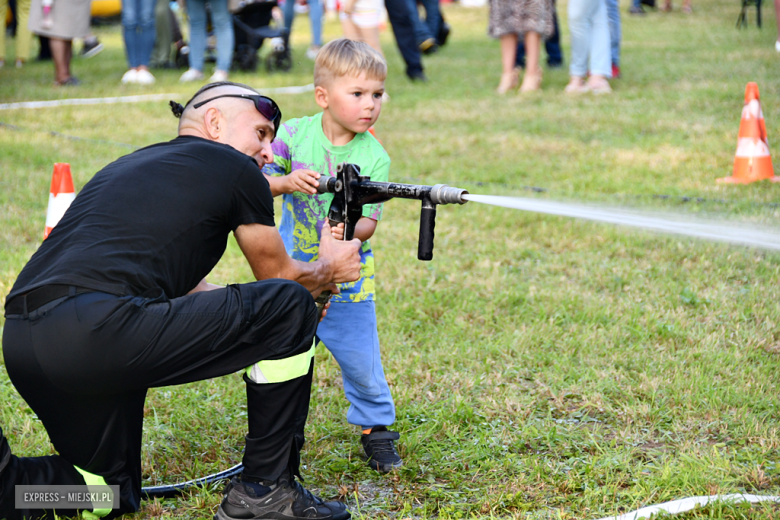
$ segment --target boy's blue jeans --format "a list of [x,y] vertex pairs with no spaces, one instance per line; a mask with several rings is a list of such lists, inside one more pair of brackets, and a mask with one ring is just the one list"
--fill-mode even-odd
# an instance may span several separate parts
[[383,370],[381,361],[374,300],[360,302],[333,302],[328,310],[327,315],[319,325],[315,337],[318,342],[323,342],[335,358],[341,368],[345,395],[350,404],[347,414],[348,422],[366,429],[376,426],[390,426],[395,420],[395,406]]

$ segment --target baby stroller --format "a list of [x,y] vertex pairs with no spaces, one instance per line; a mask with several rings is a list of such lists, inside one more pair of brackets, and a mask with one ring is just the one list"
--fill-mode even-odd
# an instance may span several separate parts
[[270,39],[271,50],[266,59],[266,68],[270,73],[277,70],[288,71],[292,68],[292,58],[289,46],[289,30],[285,27],[281,18],[274,17],[274,9],[278,4],[276,0],[240,0],[232,11],[235,38],[234,63],[241,71],[255,71],[259,61],[258,52],[265,39]]

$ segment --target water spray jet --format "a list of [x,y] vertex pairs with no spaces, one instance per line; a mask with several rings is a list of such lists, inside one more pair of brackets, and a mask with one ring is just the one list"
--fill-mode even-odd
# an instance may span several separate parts
[[466,193],[461,197],[465,200],[537,213],[549,214],[618,225],[634,227],[652,231],[685,236],[713,241],[744,245],[771,250],[780,250],[780,233],[764,230],[750,229],[717,222],[707,222],[681,219],[677,220],[668,218],[644,214],[640,212],[614,208],[596,208],[582,205],[517,197],[482,195],[474,195]]

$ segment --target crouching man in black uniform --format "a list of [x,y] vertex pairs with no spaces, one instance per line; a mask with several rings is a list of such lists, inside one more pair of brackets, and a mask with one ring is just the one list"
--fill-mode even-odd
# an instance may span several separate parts
[[[141,456],[143,409],[147,388],[187,383],[245,370],[248,422],[243,475],[230,483],[217,518],[309,518],[339,520],[351,517],[342,502],[324,502],[296,483],[303,427],[308,411],[317,313],[313,295],[359,277],[359,241],[336,242],[324,228],[318,262],[306,263],[291,260],[274,225],[272,194],[257,162],[272,163],[271,145],[282,116],[275,103],[246,86],[223,81],[203,87],[185,107],[171,103],[180,121],[177,139],[141,149],[106,166],[88,182],[53,231],[23,269],[6,300],[3,350],[7,371],[16,388],[43,423],[59,455],[29,458],[14,457],[0,429],[0,519],[55,517],[50,510],[15,509],[15,484],[119,485],[120,508],[86,511],[86,515],[110,518],[139,509],[141,494]],[[204,278],[222,257],[231,230],[259,282],[218,287],[207,283]],[[56,511],[59,516],[75,515],[76,511]]]

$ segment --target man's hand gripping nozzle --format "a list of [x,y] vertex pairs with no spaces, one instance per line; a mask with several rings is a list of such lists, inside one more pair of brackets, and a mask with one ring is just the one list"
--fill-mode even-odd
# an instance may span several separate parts
[[[422,201],[420,221],[418,249],[418,259],[428,261],[432,259],[436,210],[436,205],[465,203],[464,195],[469,194],[466,190],[441,184],[432,186],[370,181],[370,176],[361,176],[359,167],[353,164],[343,163],[337,166],[337,177],[323,176],[319,179],[318,193],[334,193],[328,216],[332,227],[344,222],[344,240],[351,240],[354,236],[355,226],[361,217],[364,204],[375,204],[395,198],[417,199]],[[331,295],[330,291],[324,291],[316,300],[320,316]]]

